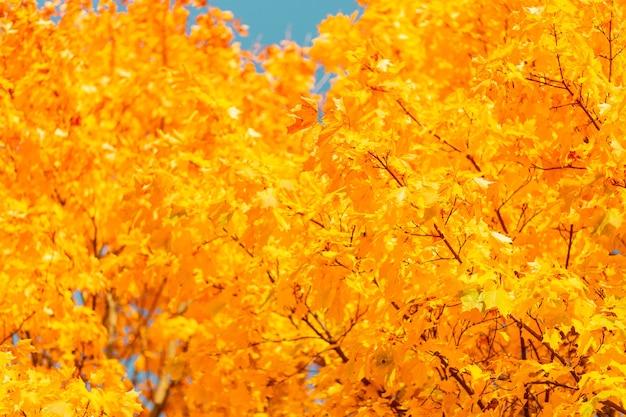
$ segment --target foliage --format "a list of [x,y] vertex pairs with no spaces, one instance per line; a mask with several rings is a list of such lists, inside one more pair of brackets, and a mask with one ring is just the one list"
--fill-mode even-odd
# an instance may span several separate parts
[[[232,35],[247,30],[229,13],[209,6],[187,34],[187,2],[136,1],[123,10],[105,0],[93,11],[90,1],[72,0],[37,9],[33,0],[0,2],[0,234],[2,245],[0,257],[2,399],[0,413],[7,416],[124,415],[402,415],[587,416],[626,413],[626,300],[623,222],[626,167],[624,144],[624,1],[558,0],[449,1],[368,0],[363,15],[328,17],[310,51],[287,41],[255,55],[241,50]],[[315,62],[338,74],[320,112],[313,90]]]

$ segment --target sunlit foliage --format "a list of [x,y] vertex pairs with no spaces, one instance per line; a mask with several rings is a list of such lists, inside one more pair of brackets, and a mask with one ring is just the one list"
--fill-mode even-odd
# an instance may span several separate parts
[[[255,54],[241,50],[233,35],[247,30],[231,13],[196,2],[202,15],[188,29],[188,1],[139,0],[126,3],[81,1],[51,2],[39,10],[33,0],[0,2],[0,365],[0,416],[282,416],[303,415],[326,416],[606,416],[626,412],[626,296],[623,222],[626,187],[624,0],[574,0],[363,1],[364,14],[331,16],[319,25],[320,35],[309,50],[288,41]],[[337,74],[325,97],[313,94],[316,63]]]

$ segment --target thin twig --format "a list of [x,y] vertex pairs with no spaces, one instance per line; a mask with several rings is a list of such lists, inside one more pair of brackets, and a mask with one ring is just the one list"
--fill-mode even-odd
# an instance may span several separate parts
[[35,315],[34,311],[26,317],[22,321],[16,329],[12,332],[7,335],[0,341],[0,345],[4,344],[5,342],[15,334],[16,334],[21,331],[21,330],[23,326],[26,322],[27,321]]
[[400,99],[395,100],[398,104],[407,115],[417,124],[419,125],[417,126],[423,127],[421,123],[409,110],[405,107]]

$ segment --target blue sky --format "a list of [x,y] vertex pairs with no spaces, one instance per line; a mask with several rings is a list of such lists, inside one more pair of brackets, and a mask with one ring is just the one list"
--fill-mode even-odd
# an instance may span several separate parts
[[[317,25],[329,15],[334,15],[340,12],[348,15],[357,10],[364,11],[355,0],[208,0],[209,6],[232,11],[236,19],[240,19],[242,23],[249,26],[249,36],[244,38],[238,37],[234,40],[240,42],[243,49],[256,50],[255,45],[265,46],[271,44],[276,44],[285,39],[293,40],[303,46],[310,46],[313,40],[318,34]],[[329,86],[323,78],[323,70],[319,70],[317,76],[319,82],[316,92],[324,92]],[[191,12],[189,24],[193,24],[199,11],[190,7]],[[47,0],[37,0],[37,4],[41,7]],[[97,8],[98,0],[92,0],[93,5]],[[120,10],[126,10],[123,5]]]
[[291,39],[302,45],[310,45],[312,39],[317,36],[317,24],[325,19],[327,15],[341,13],[350,14],[359,8],[355,0],[209,0],[209,5],[226,10],[231,10],[237,18],[241,19],[243,23],[249,25],[249,37],[242,39],[238,39],[247,50],[257,41],[264,45],[278,43],[284,39]]
[[[334,15],[340,12],[344,14],[351,14],[356,10],[362,10],[355,0],[209,0],[209,6],[232,11],[236,19],[241,19],[242,23],[249,26],[248,37],[236,39],[244,49],[254,50],[256,44],[265,45],[276,44],[285,39],[293,40],[303,46],[310,46],[313,40],[318,34],[317,25],[329,15]],[[323,69],[319,69],[316,74],[317,84],[314,91],[318,93],[325,93],[329,87],[328,78],[324,76]]]
[[[249,36],[245,38],[238,38],[244,49],[250,49],[257,42],[263,45],[278,43],[282,40],[287,39],[293,40],[304,46],[309,46],[312,39],[318,35],[317,25],[330,14],[334,15],[339,12],[350,14],[357,10],[361,10],[355,0],[208,0],[209,6],[232,11],[237,19],[241,19],[242,23],[249,26]],[[37,0],[37,4],[41,7],[47,0]],[[196,19],[192,12],[190,24]],[[95,7],[99,0],[92,0]]]

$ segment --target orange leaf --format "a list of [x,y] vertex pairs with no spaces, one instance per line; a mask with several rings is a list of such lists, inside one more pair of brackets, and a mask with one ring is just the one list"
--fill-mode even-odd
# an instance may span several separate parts
[[287,130],[291,134],[307,128],[318,122],[319,115],[316,101],[312,99],[301,96],[302,103],[295,106],[292,110],[291,116],[295,119],[294,124],[290,125]]

